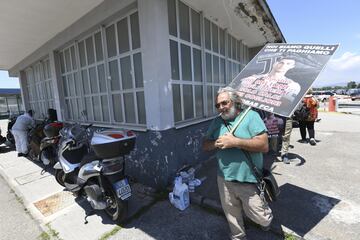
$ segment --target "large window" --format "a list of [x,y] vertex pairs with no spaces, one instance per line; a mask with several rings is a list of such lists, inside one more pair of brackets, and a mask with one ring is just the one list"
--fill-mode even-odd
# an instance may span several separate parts
[[62,77],[67,113],[66,118],[72,120],[82,120],[82,116],[86,116],[86,121],[110,124],[126,124],[145,125],[146,121],[144,97],[143,80],[138,12],[135,12],[121,19],[86,37],[75,44],[60,51],[60,57]]
[[223,29],[183,3],[178,0],[168,0],[169,34],[169,40],[171,64],[171,78],[173,98],[173,107],[175,123],[179,123],[196,119],[213,116],[216,112],[214,105],[214,98],[218,89],[228,84],[240,71],[244,65],[248,61],[246,57],[247,47],[240,41],[228,33]]
[[30,108],[35,111],[35,118],[44,119],[47,115],[47,108],[54,108],[54,104],[53,85],[51,76],[50,63],[49,59],[45,59],[34,64],[25,70],[27,86],[27,92],[28,92]]

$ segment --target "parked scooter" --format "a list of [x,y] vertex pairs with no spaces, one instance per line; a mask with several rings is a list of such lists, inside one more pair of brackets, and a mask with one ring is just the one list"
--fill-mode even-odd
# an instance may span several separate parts
[[37,160],[40,153],[40,147],[42,139],[45,138],[45,135],[43,131],[45,124],[46,126],[47,120],[48,119],[45,119],[41,122],[36,124],[36,126],[29,131],[28,135],[29,149],[29,153],[28,155],[30,159],[34,161]]
[[127,200],[131,195],[131,188],[125,175],[125,156],[134,148],[136,136],[132,131],[118,130],[108,130],[96,133],[91,137],[86,128],[77,124],[68,128],[64,128],[59,132],[62,137],[59,149],[59,162],[55,164],[55,176],[58,183],[67,189],[87,199],[93,209],[98,210],[104,210],[113,221],[121,222],[126,218],[128,205]]
[[59,133],[62,128],[63,128],[64,124],[61,122],[53,122],[48,124],[44,127],[43,131],[46,137],[41,140],[40,147],[40,152],[38,156],[39,161],[41,161],[45,166],[45,167],[49,165],[52,166],[57,162],[58,156],[57,156],[59,141],[61,137],[60,137]]

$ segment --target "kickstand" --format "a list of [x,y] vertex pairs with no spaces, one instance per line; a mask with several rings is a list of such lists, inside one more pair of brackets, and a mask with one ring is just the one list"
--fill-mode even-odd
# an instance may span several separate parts
[[92,215],[96,212],[95,211],[94,209],[89,210],[91,211],[86,211],[85,213],[84,224],[87,224],[88,223],[87,218],[87,217]]
[[45,165],[46,166],[42,169],[41,174],[42,175],[44,175],[47,171],[47,166]]

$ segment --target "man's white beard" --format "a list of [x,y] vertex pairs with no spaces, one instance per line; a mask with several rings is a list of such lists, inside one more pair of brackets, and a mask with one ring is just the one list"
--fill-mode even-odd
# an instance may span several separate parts
[[236,117],[236,109],[234,105],[229,109],[230,110],[226,113],[222,113],[221,116],[224,120],[228,120],[233,119]]

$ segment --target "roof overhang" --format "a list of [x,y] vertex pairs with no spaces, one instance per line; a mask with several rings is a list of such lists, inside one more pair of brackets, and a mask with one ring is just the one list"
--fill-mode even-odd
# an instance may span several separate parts
[[62,31],[102,2],[104,0],[36,0],[32,1],[14,0],[1,0],[0,17],[0,70],[8,70]]
[[285,39],[272,14],[265,0],[183,0],[188,4],[198,10],[203,12],[204,16],[215,22],[220,26],[227,29],[232,34],[243,41],[247,46],[251,48],[264,46],[267,42],[285,42]]

